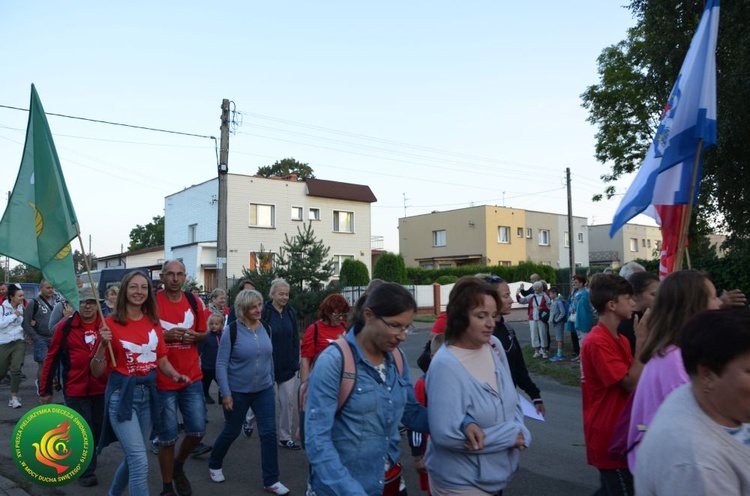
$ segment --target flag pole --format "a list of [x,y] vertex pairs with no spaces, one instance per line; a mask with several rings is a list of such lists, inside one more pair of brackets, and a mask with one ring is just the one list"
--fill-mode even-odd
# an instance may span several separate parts
[[673,271],[678,271],[682,269],[683,261],[683,256],[686,248],[687,240],[687,233],[691,216],[694,201],[700,157],[703,143],[702,137],[698,143],[693,166],[690,190],[687,205],[683,210],[680,222],[680,227],[678,233],[678,242]]
[[[81,251],[88,276],[90,286],[94,291],[96,295],[97,289],[94,283],[89,262],[84,247],[77,223],[76,225],[77,237],[81,247]],[[104,317],[101,305],[98,296],[95,299],[99,316],[103,324],[104,322]],[[107,345],[112,363],[113,366],[116,367],[116,361],[110,341]]]

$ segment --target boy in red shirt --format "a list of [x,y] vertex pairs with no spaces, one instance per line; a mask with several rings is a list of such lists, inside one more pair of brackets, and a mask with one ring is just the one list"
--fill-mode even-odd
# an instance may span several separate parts
[[[625,279],[612,274],[600,274],[593,277],[590,286],[590,301],[599,314],[598,324],[592,328],[581,348],[581,371],[584,431],[588,463],[599,470],[602,487],[597,494],[606,495],[633,495],[633,479],[625,462],[615,460],[609,456],[608,450],[614,429],[631,392],[635,389],[643,367],[642,361],[633,359],[628,339],[616,331],[621,321],[630,319],[634,308],[632,285]],[[636,339],[636,356],[638,356],[643,339]],[[644,335],[645,324],[637,332]]]

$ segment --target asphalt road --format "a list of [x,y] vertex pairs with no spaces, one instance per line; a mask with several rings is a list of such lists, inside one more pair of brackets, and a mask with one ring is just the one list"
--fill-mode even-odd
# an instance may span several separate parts
[[[578,388],[563,386],[542,377],[535,377],[546,403],[548,415],[545,424],[527,419],[527,424],[532,434],[532,447],[523,454],[520,470],[505,492],[505,496],[546,495],[576,496],[591,494],[598,486],[598,472],[586,464],[582,430],[580,392]],[[260,466],[260,448],[258,438],[256,434],[250,438],[240,436],[231,447],[224,464],[225,483],[217,484],[209,479],[206,454],[197,459],[189,458],[185,466],[195,495],[233,494],[264,494]],[[0,473],[14,480],[23,480],[10,459],[12,430],[23,413],[37,404],[33,386],[36,369],[29,350],[23,372],[29,377],[22,384],[20,394],[25,407],[15,410],[0,405]],[[93,488],[82,488],[75,483],[57,488],[31,487],[27,490],[34,495],[104,495],[122,456],[118,443],[106,448],[100,459],[97,473],[101,485]],[[305,490],[308,467],[304,451],[291,451],[279,448],[280,480],[291,489],[291,494],[302,495]],[[412,367],[412,378],[418,377],[421,373],[416,366],[416,360],[428,336],[430,325],[419,324],[416,332],[409,336],[403,348]],[[209,421],[205,441],[211,444],[222,428],[223,418],[220,405],[209,405]],[[158,495],[161,489],[161,480],[156,456],[149,454],[149,483],[151,494]],[[409,495],[425,494],[418,489],[416,474],[410,456],[404,456],[404,463]],[[528,343],[528,323],[518,321],[515,325],[520,340]],[[404,438],[401,449],[408,454],[408,447]],[[58,392],[54,400],[62,402]],[[7,386],[0,391],[8,395]]]

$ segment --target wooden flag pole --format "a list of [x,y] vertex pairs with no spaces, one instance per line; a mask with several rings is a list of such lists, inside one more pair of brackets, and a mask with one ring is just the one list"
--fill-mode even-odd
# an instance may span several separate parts
[[[88,276],[90,286],[94,292],[97,298],[95,298],[99,316],[103,324],[104,322],[104,318],[102,308],[98,297],[98,293],[96,285],[94,284],[90,266],[84,247],[82,239],[78,231],[78,239],[81,247],[81,251]],[[113,367],[116,367],[116,361],[110,341],[107,345],[110,357]]]
[[683,209],[678,234],[678,244],[673,271],[678,271],[682,269],[683,261],[683,257],[685,252],[687,241],[687,234],[693,206],[698,173],[698,169],[703,140],[701,138],[698,143],[693,166],[690,190],[687,206]]

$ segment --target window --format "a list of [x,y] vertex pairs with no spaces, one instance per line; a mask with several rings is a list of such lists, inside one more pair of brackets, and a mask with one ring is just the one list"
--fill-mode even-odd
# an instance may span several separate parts
[[267,252],[264,251],[260,252],[250,252],[249,269],[252,270],[256,270],[260,272],[269,272],[273,268],[274,254],[271,252]]
[[578,232],[580,233],[577,233],[577,240],[579,243],[583,243],[584,241],[584,236],[582,232]]
[[497,265],[499,266],[506,267],[511,267],[511,261],[499,261]]
[[317,221],[321,220],[320,213],[320,209],[318,208],[309,208],[308,215],[308,219],[311,220],[315,220]]
[[332,259],[334,264],[333,269],[334,270],[333,275],[337,277],[340,273],[341,267],[344,261],[344,260],[348,259],[353,260],[355,256],[349,255],[334,255]]
[[661,242],[660,240],[656,240],[655,242],[655,246],[656,250],[661,251]]
[[428,270],[432,270],[434,267],[433,263],[429,262],[420,262],[420,267],[423,269]]
[[550,234],[549,230],[545,230],[541,229],[539,231],[539,245],[545,246],[549,246],[550,242]]
[[197,224],[192,224],[188,226],[188,243],[195,243],[197,240]]
[[569,232],[565,231],[564,234],[564,246],[565,248],[569,248],[570,244],[570,239]]
[[637,252],[638,250],[638,239],[636,238],[630,238],[630,251],[633,252]]
[[527,228],[526,231],[526,237],[527,239],[531,239],[533,235],[532,228]]
[[498,229],[498,242],[506,244],[510,243],[510,227],[506,226],[499,226]]
[[644,239],[640,240],[642,241],[642,247],[644,247],[645,249],[646,245],[646,240]]
[[291,208],[291,220],[295,221],[299,221],[303,220],[303,207],[299,207],[293,206]]
[[258,227],[271,228],[275,227],[275,208],[273,205],[261,204],[250,204],[249,213],[249,227]]
[[447,242],[446,235],[446,230],[438,230],[432,232],[433,236],[433,247],[439,247],[446,246]]
[[647,247],[650,248],[652,247],[652,244],[650,239],[648,239],[647,242]]
[[523,229],[524,228],[520,227],[518,228],[517,229],[517,237],[519,238],[523,238]]
[[354,233],[354,212],[343,211],[333,210],[333,231],[337,232]]

